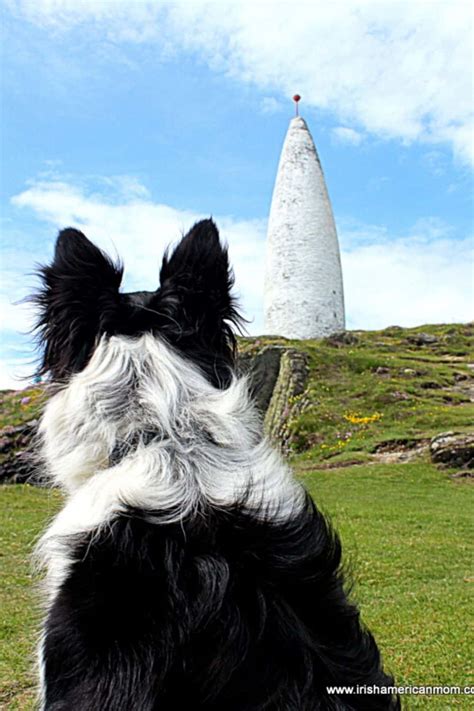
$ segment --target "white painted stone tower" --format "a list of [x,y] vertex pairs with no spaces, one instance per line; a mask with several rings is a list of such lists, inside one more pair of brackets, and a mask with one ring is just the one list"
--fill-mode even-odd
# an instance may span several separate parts
[[269,335],[277,335],[298,339],[321,338],[344,330],[345,322],[342,274],[338,241],[335,223],[320,161],[311,135],[305,120],[297,115],[290,123],[281,154],[271,206],[268,231],[264,299],[264,332]]

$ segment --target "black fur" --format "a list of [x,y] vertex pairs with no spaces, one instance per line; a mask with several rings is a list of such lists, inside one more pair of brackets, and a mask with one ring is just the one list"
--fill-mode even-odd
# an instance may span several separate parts
[[[51,603],[45,625],[43,646],[45,711],[169,711],[179,709],[202,711],[340,711],[399,708],[398,699],[389,693],[366,695],[328,694],[327,685],[393,685],[393,679],[384,673],[376,643],[360,622],[358,610],[348,599],[342,579],[340,541],[308,496],[303,511],[285,520],[247,506],[245,500],[232,507],[217,508],[202,500],[197,510],[171,524],[161,511],[129,509],[97,530],[67,540],[73,564]],[[61,381],[85,367],[99,338],[105,334],[137,335],[151,330],[196,363],[214,386],[225,387],[231,375],[235,344],[231,326],[241,322],[231,293],[232,281],[226,250],[221,246],[215,225],[209,220],[197,223],[162,264],[158,291],[120,294],[121,269],[76,230],[64,230],[58,238],[53,264],[42,269],[43,290],[37,298],[40,308],[39,330],[45,348],[42,369]],[[151,444],[158,435],[152,428],[116,445],[108,464],[124,463],[131,450]]]
[[46,709],[52,711],[109,709],[115,711],[170,711],[183,708],[210,711],[310,711],[336,709],[397,709],[399,703],[390,695],[328,695],[326,685],[393,685],[393,680],[382,672],[379,653],[372,635],[361,625],[357,608],[346,599],[340,568],[341,552],[339,540],[308,497],[306,511],[296,519],[282,523],[253,517],[242,506],[227,510],[208,508],[177,524],[160,523],[160,512],[132,510],[112,523],[98,538],[96,534],[74,541],[74,569],[54,603],[47,620],[46,673],[48,684]]
[[56,244],[53,264],[40,269],[44,287],[34,299],[40,308],[40,316],[37,326],[41,342],[44,346],[42,373],[50,372],[55,381],[63,380],[86,365],[98,336],[102,334],[115,332],[119,323],[119,289],[123,272],[122,265],[116,265],[78,230],[69,228],[60,232]]
[[42,374],[49,372],[55,381],[63,381],[85,367],[99,338],[105,334],[137,335],[148,331],[157,333],[198,365],[216,386],[223,387],[229,382],[235,351],[235,339],[231,326],[239,327],[243,322],[231,293],[233,275],[229,265],[227,251],[220,243],[218,232],[213,220],[203,220],[195,225],[171,253],[164,256],[160,274],[160,287],[153,292],[119,293],[123,271],[122,265],[114,263],[79,231],[71,228],[63,230],[58,236],[53,263],[39,270],[44,286],[35,299],[41,310],[37,326],[43,351]]

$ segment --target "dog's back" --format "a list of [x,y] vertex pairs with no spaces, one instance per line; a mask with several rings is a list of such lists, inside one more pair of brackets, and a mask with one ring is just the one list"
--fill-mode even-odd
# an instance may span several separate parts
[[[161,287],[154,293],[119,294],[120,271],[81,234],[71,230],[60,234],[53,264],[43,270],[44,288],[38,298],[41,308],[40,326],[45,345],[44,369],[64,385],[48,404],[41,425],[44,458],[51,478],[68,492],[67,503],[41,539],[37,554],[46,567],[47,612],[40,649],[42,707],[50,711],[165,711],[180,708],[214,711],[315,711],[319,709],[396,709],[399,703],[386,688],[394,682],[383,672],[375,640],[361,625],[356,607],[348,601],[342,584],[340,542],[309,498],[261,435],[259,423],[249,399],[245,382],[232,375],[233,339],[229,324],[238,318],[230,292],[231,282],[226,254],[213,223],[206,221],[195,226],[161,267]],[[329,686],[378,686],[383,693],[364,694],[328,691]]]

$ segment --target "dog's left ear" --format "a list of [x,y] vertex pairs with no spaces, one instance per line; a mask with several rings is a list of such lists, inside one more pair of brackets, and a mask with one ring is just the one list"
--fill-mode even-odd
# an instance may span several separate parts
[[225,351],[234,346],[232,326],[239,328],[243,320],[239,315],[232,292],[234,277],[229,264],[227,248],[221,244],[217,227],[210,218],[196,223],[181,241],[170,255],[165,255],[160,273],[160,310],[165,311],[169,318],[168,330],[177,329],[177,336],[180,332],[183,343],[187,338],[198,341],[217,351]]
[[39,317],[37,325],[40,340],[44,348],[41,372],[50,372],[54,380],[61,380],[85,366],[92,352],[97,338],[104,333],[113,333],[117,323],[119,307],[119,288],[123,272],[122,266],[114,263],[79,231],[71,228],[59,232],[52,264],[41,268],[39,272],[42,282],[42,288],[34,299],[39,307]]

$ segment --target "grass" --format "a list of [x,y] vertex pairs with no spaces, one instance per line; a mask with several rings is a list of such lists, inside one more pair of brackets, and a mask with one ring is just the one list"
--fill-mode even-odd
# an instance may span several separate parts
[[[355,596],[361,606],[363,618],[376,635],[388,667],[401,685],[472,685],[472,640],[467,632],[468,622],[472,617],[474,575],[473,564],[473,532],[474,489],[469,482],[453,481],[426,462],[401,464],[367,465],[301,474],[305,484],[318,503],[331,517],[343,540],[345,556],[355,582]],[[425,698],[412,696],[406,703],[407,708],[449,708],[456,705],[468,707],[468,699],[460,697]]]
[[[469,683],[470,646],[466,628],[472,609],[472,517],[474,489],[469,482],[451,480],[427,462],[385,465],[369,464],[328,471],[307,471],[308,461],[296,462],[296,470],[317,502],[332,518],[342,537],[346,561],[355,582],[354,596],[360,604],[363,618],[376,635],[387,665],[400,684],[443,684],[464,686]],[[29,562],[32,546],[39,532],[57,509],[60,501],[58,493],[27,486],[8,486],[0,488],[2,566],[0,684],[0,708],[25,710],[33,708],[34,695],[31,668],[39,616]],[[468,707],[467,697],[412,697],[405,700],[404,708],[447,709]]]
[[35,640],[39,624],[40,614],[31,572],[30,558],[32,548],[40,532],[59,506],[59,493],[26,485],[0,487],[0,702],[0,709],[21,710],[31,709],[35,699],[33,669]]
[[[309,380],[296,416],[290,423],[292,464],[318,503],[331,516],[342,537],[346,563],[351,569],[363,618],[376,635],[389,668],[400,684],[466,685],[474,681],[469,675],[470,652],[468,626],[471,616],[474,579],[472,548],[472,519],[474,488],[470,480],[453,480],[432,466],[421,451],[418,459],[410,463],[384,464],[374,461],[374,451],[383,444],[401,440],[427,440],[438,432],[472,430],[474,407],[467,388],[473,379],[474,324],[426,326],[412,329],[393,327],[377,332],[352,332],[352,343],[342,344],[332,340],[295,342],[279,338],[240,339],[239,348],[252,352],[270,343],[291,345],[308,353]],[[58,493],[27,486],[0,486],[0,570],[2,582],[0,596],[0,709],[27,711],[34,706],[34,679],[31,673],[39,615],[29,563],[32,545],[61,502]],[[0,393],[2,411],[1,426],[21,424],[37,417],[45,398],[44,389],[37,387],[27,391]],[[430,709],[470,708],[468,697],[410,697],[404,700],[404,707]],[[436,337],[434,342],[419,346],[414,342],[421,332]],[[342,467],[357,461],[359,465]]]
[[[289,424],[293,454],[303,454],[311,462],[351,459],[365,460],[380,443],[399,439],[419,440],[428,438],[447,430],[464,431],[472,428],[474,420],[474,405],[462,383],[472,383],[473,370],[468,367],[474,360],[474,324],[460,325],[432,325],[409,329],[393,327],[381,331],[351,332],[355,343],[343,344],[327,339],[320,341],[286,341],[280,338],[246,339],[241,344],[242,350],[255,351],[269,343],[289,345],[305,352],[309,360],[309,379],[298,414]],[[413,342],[421,332],[437,338],[434,343],[421,346]]]
[[9,390],[0,392],[1,426],[14,426],[23,424],[26,421],[39,417],[44,400],[44,389],[40,386],[36,386],[20,391]]

